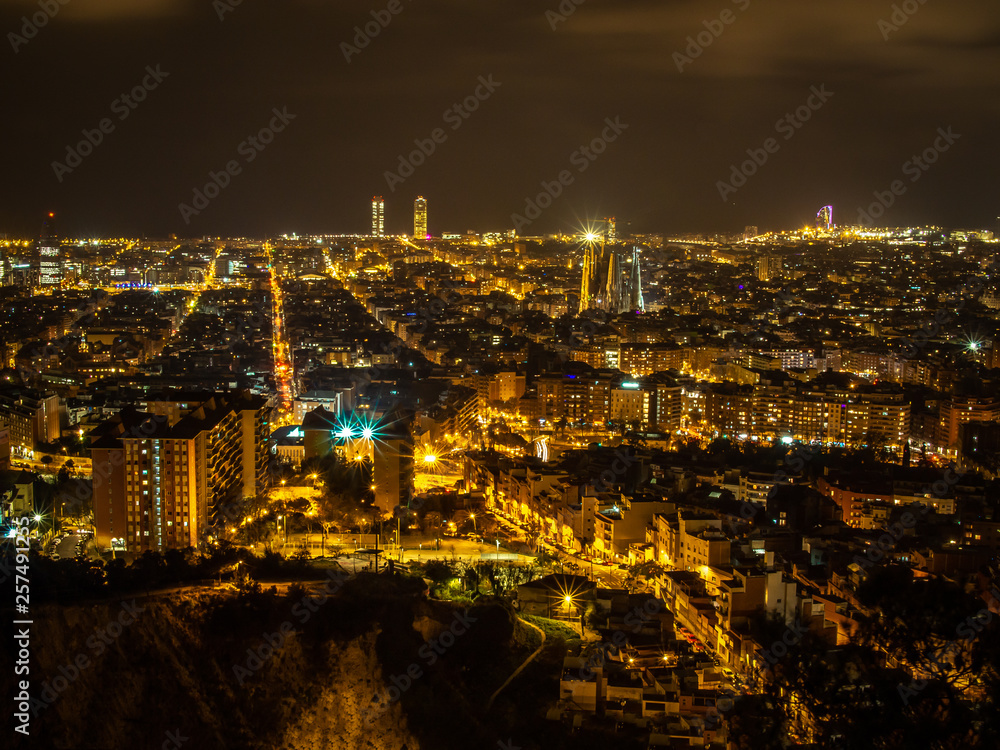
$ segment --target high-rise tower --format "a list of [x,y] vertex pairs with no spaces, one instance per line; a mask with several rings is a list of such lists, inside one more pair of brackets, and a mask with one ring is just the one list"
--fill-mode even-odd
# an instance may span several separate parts
[[816,229],[823,231],[830,231],[833,227],[833,205],[828,205],[821,208],[817,214],[816,219]]
[[49,212],[44,220],[38,246],[39,262],[39,284],[44,287],[58,286],[62,282],[63,274],[59,241],[54,230],[54,213]]
[[428,236],[427,227],[427,200],[419,195],[414,202],[414,238],[424,239]]
[[641,272],[639,254],[639,248],[633,245],[630,274],[628,284],[629,298],[627,307],[627,311],[645,311],[644,302],[641,286]]
[[614,244],[617,242],[616,223],[616,217],[609,217],[604,219],[604,241],[609,244]]
[[377,237],[385,237],[384,220],[384,200],[382,196],[374,196],[372,200],[372,236]]

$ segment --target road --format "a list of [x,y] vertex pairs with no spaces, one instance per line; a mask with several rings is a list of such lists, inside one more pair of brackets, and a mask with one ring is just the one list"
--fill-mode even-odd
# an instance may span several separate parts
[[541,652],[545,645],[546,639],[546,634],[541,628],[525,620],[518,618],[521,623],[533,629],[539,633],[541,640],[539,645],[535,651],[527,657],[524,661],[491,696],[487,704],[487,711],[491,708],[496,696],[525,669]]
[[52,546],[50,553],[54,551],[59,555],[60,559],[72,559],[76,557],[76,545],[82,541],[85,537],[75,534],[71,534]]
[[267,243],[266,248],[269,254],[269,263],[272,300],[272,345],[274,365],[274,375],[279,397],[279,414],[275,422],[276,427],[289,423],[292,407],[292,402],[297,393],[292,350],[285,333],[283,295],[281,283],[276,271],[274,249]]
[[[424,562],[435,559],[459,559],[467,561],[474,561],[485,559],[498,552],[494,539],[489,538],[480,543],[462,538],[442,536],[439,541],[433,536],[420,536],[410,535],[404,537],[401,551],[391,544],[386,548],[380,548],[380,559],[384,561],[389,559],[400,560],[400,552],[402,552],[402,562]],[[330,536],[325,546],[321,543],[321,535],[313,533],[310,537],[312,543],[311,552],[318,557],[325,548],[328,554],[338,547],[342,556],[354,552],[358,546],[353,542],[345,544],[336,544]],[[274,548],[286,555],[294,554],[296,550],[301,548],[304,541],[304,535],[289,535],[288,545],[283,547],[279,541]],[[500,555],[506,555],[512,553],[501,537]],[[530,556],[522,555],[521,560],[527,560]],[[370,544],[367,549],[375,549]],[[362,543],[361,549],[366,548]]]

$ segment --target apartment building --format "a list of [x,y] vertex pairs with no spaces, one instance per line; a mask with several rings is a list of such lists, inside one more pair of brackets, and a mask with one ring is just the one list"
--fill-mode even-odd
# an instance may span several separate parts
[[[91,434],[94,490],[94,510],[98,544],[138,553],[199,545],[213,522],[213,515],[224,512],[227,505],[263,490],[266,483],[267,437],[267,400],[243,391],[229,394],[215,394],[200,403],[169,400],[147,403],[159,413],[129,407],[97,427]],[[173,410],[173,403],[188,405]]]

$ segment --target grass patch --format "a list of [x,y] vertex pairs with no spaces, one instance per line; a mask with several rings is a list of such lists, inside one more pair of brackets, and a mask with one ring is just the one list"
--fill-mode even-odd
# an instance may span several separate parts
[[537,626],[546,634],[546,639],[554,641],[561,640],[569,648],[575,647],[580,645],[581,639],[579,631],[574,629],[564,622],[534,615],[520,614],[521,619]]

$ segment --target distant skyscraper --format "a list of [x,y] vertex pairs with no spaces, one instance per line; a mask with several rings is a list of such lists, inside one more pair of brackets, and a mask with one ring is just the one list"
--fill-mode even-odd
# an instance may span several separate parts
[[744,242],[750,241],[750,240],[759,235],[758,228],[757,226],[749,225],[745,227],[743,238]]
[[57,286],[62,282],[63,273],[59,241],[54,230],[54,213],[49,212],[44,221],[38,246],[39,260],[39,285],[44,286]]
[[639,247],[633,246],[630,274],[628,285],[629,299],[626,311],[645,311],[644,302],[641,285],[641,271],[639,253]]
[[381,237],[385,237],[384,218],[384,200],[382,196],[374,196],[372,200],[372,236]]
[[616,218],[614,217],[604,218],[604,227],[605,225],[604,236],[605,242],[609,244],[613,244],[617,242],[616,223]]
[[414,237],[422,239],[426,238],[427,234],[427,200],[419,195],[414,202]]
[[830,231],[833,226],[833,205],[829,205],[821,208],[816,217],[816,229]]

